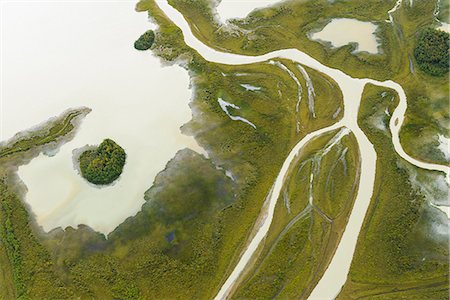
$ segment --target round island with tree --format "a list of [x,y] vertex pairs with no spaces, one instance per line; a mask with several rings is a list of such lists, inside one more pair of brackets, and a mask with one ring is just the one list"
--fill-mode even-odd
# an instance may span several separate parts
[[121,147],[111,139],[105,139],[97,148],[84,151],[79,157],[79,164],[81,175],[88,181],[97,185],[107,185],[112,183],[121,175],[126,159],[126,154],[123,148]]
[[153,44],[155,37],[155,35],[153,31],[152,30],[148,30],[137,39],[134,44],[135,49],[142,51],[144,51],[150,49]]

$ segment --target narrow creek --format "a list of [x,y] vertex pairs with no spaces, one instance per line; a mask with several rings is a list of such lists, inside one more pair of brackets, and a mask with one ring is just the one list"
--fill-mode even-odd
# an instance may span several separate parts
[[289,59],[328,75],[336,81],[342,91],[344,99],[344,115],[342,120],[331,126],[317,130],[307,135],[295,145],[285,160],[270,192],[269,203],[266,216],[257,232],[248,245],[234,269],[222,286],[215,299],[226,299],[239,277],[254,255],[256,250],[267,234],[273,219],[274,210],[287,174],[290,165],[303,147],[312,139],[322,134],[346,126],[356,137],[361,155],[361,179],[353,209],[341,240],[329,266],[308,299],[334,299],[340,291],[346,280],[355,249],[358,236],[372,195],[375,177],[377,156],[374,148],[357,123],[358,111],[363,90],[367,83],[393,89],[398,93],[400,101],[393,114],[389,125],[395,150],[403,159],[420,168],[444,172],[449,180],[450,167],[418,161],[407,154],[402,148],[399,138],[399,131],[402,125],[407,106],[406,96],[404,91],[400,85],[390,80],[382,82],[371,79],[363,79],[353,78],[339,70],[325,66],[310,56],[297,49],[286,49],[274,51],[260,56],[248,56],[217,51],[204,44],[193,35],[189,26],[183,15],[164,0],[156,2],[170,20],[182,30],[185,43],[196,51],[205,59],[211,62],[232,65],[248,64],[268,61],[277,58]]

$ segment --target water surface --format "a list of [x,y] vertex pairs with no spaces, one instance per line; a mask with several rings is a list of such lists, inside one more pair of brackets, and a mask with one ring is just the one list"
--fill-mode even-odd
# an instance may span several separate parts
[[[194,140],[180,133],[179,127],[192,117],[188,104],[191,94],[188,89],[189,79],[188,74],[178,66],[162,68],[158,59],[152,56],[150,52],[139,52],[133,48],[133,41],[153,25],[148,22],[146,13],[134,12],[134,1],[101,3],[71,2],[4,3],[3,26],[3,112],[1,117],[3,128],[2,139],[7,139],[17,132],[44,121],[71,107],[86,106],[92,108],[74,139],[62,147],[54,157],[40,156],[19,169],[19,175],[28,188],[26,199],[36,217],[37,221],[47,231],[59,226],[64,227],[85,224],[102,233],[108,233],[128,217],[136,213],[144,202],[143,194],[152,184],[155,176],[175,154],[177,150],[186,147],[198,149]],[[115,185],[99,189],[81,178],[73,168],[72,151],[87,144],[98,144],[105,138],[111,138],[124,148],[127,154],[127,161],[122,175]]]
[[370,22],[365,22],[354,19],[340,18],[336,19],[332,19],[320,32],[316,32],[311,35],[311,39],[320,41],[329,42],[331,43],[332,47],[341,47],[351,43],[357,43],[356,52],[360,52],[364,51],[373,54],[377,54],[379,45],[376,38],[375,33],[378,26]]
[[229,19],[238,18],[243,18],[247,16],[251,12],[256,9],[266,7],[282,1],[278,0],[222,0],[217,7],[217,11],[220,21],[224,22]]

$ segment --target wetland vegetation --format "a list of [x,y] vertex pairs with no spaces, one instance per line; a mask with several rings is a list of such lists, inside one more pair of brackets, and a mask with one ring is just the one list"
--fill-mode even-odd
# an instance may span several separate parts
[[[371,204],[358,240],[358,244],[347,282],[337,299],[358,299],[366,297],[372,299],[445,299],[448,295],[448,235],[437,235],[428,224],[437,222],[436,211],[430,208],[422,194],[412,186],[409,177],[409,169],[405,167],[406,162],[401,159],[394,151],[388,131],[376,128],[370,119],[379,112],[387,111],[390,115],[397,102],[390,100],[397,97],[393,92],[382,88],[369,85],[364,91],[362,105],[359,113],[358,122],[373,144],[378,154],[375,188]],[[387,126],[390,117],[384,113],[383,121]],[[423,171],[413,167],[416,172],[431,172]],[[448,228],[448,224],[444,223],[440,225]]]
[[448,73],[449,67],[449,33],[439,30],[428,28],[421,32],[414,50],[414,56],[421,70],[433,76],[442,76]]
[[121,174],[126,161],[126,154],[124,149],[110,139],[106,139],[95,149],[85,150],[79,157],[79,163],[81,174],[85,179],[94,184],[101,185],[109,184],[115,181]]
[[41,125],[36,128],[18,134],[9,140],[0,144],[0,163],[3,163],[7,161],[15,161],[22,154],[31,151],[36,152],[36,148],[52,145],[56,148],[58,143],[66,136],[73,137],[74,131],[80,118],[84,118],[91,110],[87,108],[81,108],[79,109],[69,110],[61,115],[50,120],[43,125]]
[[135,49],[143,51],[150,49],[154,42],[155,36],[154,31],[152,30],[148,30],[137,39],[134,44]]
[[[149,186],[142,209],[137,215],[129,218],[106,237],[86,227],[58,229],[46,234],[36,224],[24,204],[15,173],[7,168],[17,153],[31,156],[33,149],[49,144],[73,129],[65,118],[54,124],[48,133],[36,134],[0,147],[0,237],[0,281],[5,288],[0,290],[0,298],[112,298],[121,299],[158,298],[209,299],[213,297],[236,263],[254,229],[265,200],[284,159],[294,145],[308,133],[336,122],[343,115],[342,94],[334,80],[312,69],[304,68],[314,87],[314,115],[309,104],[308,84],[298,64],[281,58],[273,64],[259,63],[237,66],[214,64],[206,61],[184,44],[180,30],[167,19],[152,0],[143,0],[138,5],[139,11],[147,11],[159,27],[151,41],[145,38],[137,48],[152,48],[155,54],[169,62],[182,61],[191,74],[193,119],[181,129],[191,135],[209,152],[209,159],[189,150],[180,151]],[[289,47],[301,49],[327,65],[341,69],[353,76],[398,80],[405,89],[409,100],[406,123],[401,133],[402,143],[408,153],[423,160],[443,162],[443,158],[430,149],[428,137],[437,132],[445,132],[448,121],[446,80],[420,71],[411,74],[408,58],[414,51],[415,35],[431,23],[433,1],[423,1],[410,8],[403,5],[395,15],[397,24],[386,23],[387,13],[396,1],[349,1],[328,5],[326,1],[295,1],[253,12],[247,20],[233,20],[234,30],[229,31],[214,20],[211,4],[204,0],[193,1],[173,0],[172,4],[182,11],[201,40],[210,46],[238,53],[258,54]],[[405,164],[394,152],[387,129],[389,117],[397,103],[395,92],[370,86],[365,89],[358,122],[378,152],[376,188],[358,243],[348,280],[338,299],[369,297],[373,299],[439,299],[448,294],[448,240],[436,240],[427,228],[433,217],[421,192],[412,188]],[[345,135],[326,155],[322,151],[339,131],[334,131],[310,142],[295,161],[275,210],[274,222],[258,256],[234,293],[234,298],[305,298],[327,266],[336,248],[352,207],[359,166],[358,144],[352,134]],[[330,17],[343,17],[378,22],[383,53],[375,56],[363,53],[353,54],[354,45],[331,50],[308,38],[308,33],[322,26]],[[229,108],[231,115],[246,118],[256,125],[257,131],[242,122],[233,122],[220,107],[219,97],[241,109]],[[259,89],[249,90],[242,85],[251,85]]]
[[413,188],[409,178],[409,170],[406,166],[407,162],[403,161],[394,151],[388,131],[378,128],[370,121],[377,112],[389,112],[383,118],[382,122],[387,125],[389,121],[389,116],[396,105],[397,97],[393,92],[382,88],[369,85],[364,91],[362,104],[358,118],[359,124],[374,145],[378,155],[375,188],[371,204],[358,240],[357,250],[350,269],[349,278],[338,299],[357,299],[361,297],[368,297],[375,299],[421,299],[427,295],[433,299],[444,299],[448,293],[448,236],[440,236],[430,230],[426,224],[432,222],[432,213],[423,196],[419,191]]
[[286,183],[280,198],[277,203],[273,224],[258,256],[232,298],[241,299],[269,299],[275,297],[290,299],[297,298],[303,298],[311,292],[311,288],[316,284],[326,268],[335,250],[344,229],[351,210],[359,179],[359,155],[355,138],[351,134],[347,135],[342,128],[317,138],[308,143],[299,155],[288,174],[289,179]]

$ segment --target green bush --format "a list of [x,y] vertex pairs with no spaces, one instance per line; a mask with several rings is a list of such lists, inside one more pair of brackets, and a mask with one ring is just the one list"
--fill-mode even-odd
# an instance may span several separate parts
[[441,76],[447,74],[449,69],[449,34],[443,31],[429,28],[421,33],[414,51],[415,58],[421,70],[433,76]]
[[135,49],[143,51],[150,49],[154,41],[155,37],[155,35],[153,31],[152,30],[148,30],[137,39],[134,44]]
[[87,150],[80,155],[79,160],[81,173],[84,178],[90,182],[96,184],[109,184],[118,178],[122,172],[126,158],[126,154],[123,148],[122,148],[110,139],[105,139],[99,146],[97,149],[91,150]]

